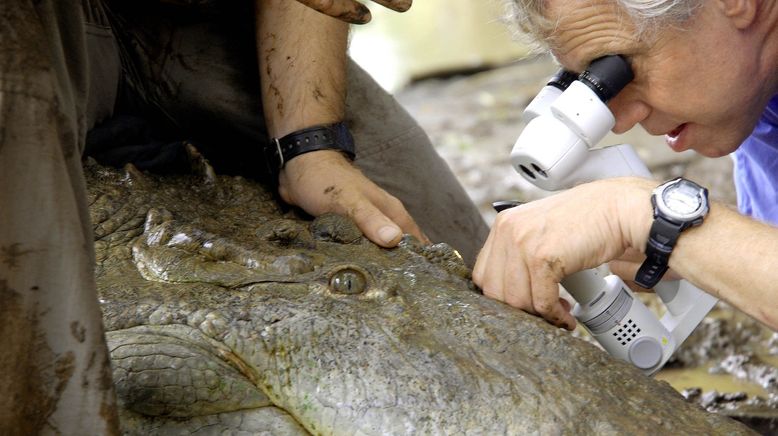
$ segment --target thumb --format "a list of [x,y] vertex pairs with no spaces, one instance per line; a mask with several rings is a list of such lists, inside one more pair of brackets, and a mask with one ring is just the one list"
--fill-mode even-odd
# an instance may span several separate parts
[[361,208],[353,210],[351,218],[355,221],[357,225],[367,238],[380,246],[388,248],[396,246],[402,238],[403,233],[400,227],[386,216],[378,209],[371,205],[366,205]]

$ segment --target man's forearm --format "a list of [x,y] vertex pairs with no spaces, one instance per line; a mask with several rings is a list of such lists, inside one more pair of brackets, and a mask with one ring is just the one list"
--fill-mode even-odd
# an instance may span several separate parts
[[714,204],[709,215],[700,227],[688,230],[679,240],[669,265],[710,293],[727,301],[774,329],[778,329],[778,239],[778,228],[757,222],[743,216],[721,204]]
[[348,25],[338,20],[315,11],[294,1],[284,0],[256,0],[257,17],[257,41],[263,104],[266,125],[271,136],[280,137],[297,130],[316,125],[336,122],[343,120],[345,108]]

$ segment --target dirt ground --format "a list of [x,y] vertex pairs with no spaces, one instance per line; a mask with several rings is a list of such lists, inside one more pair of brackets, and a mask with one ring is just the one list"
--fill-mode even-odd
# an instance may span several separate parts
[[[557,68],[548,57],[536,57],[481,73],[420,81],[396,94],[397,98],[427,131],[441,156],[445,159],[489,223],[496,217],[490,203],[499,200],[511,199],[529,201],[549,194],[524,181],[510,166],[509,154],[524,125],[521,119],[522,110]],[[723,303],[717,307],[686,342],[667,367],[656,377],[670,383],[687,398],[710,410],[737,417],[763,434],[778,434],[778,335]],[[713,159],[703,157],[693,152],[675,153],[664,144],[663,138],[651,137],[639,127],[623,135],[608,135],[602,145],[631,143],[659,181],[683,175],[709,188],[712,198],[735,206],[736,198],[732,177],[732,160],[728,157]],[[655,310],[662,311],[654,298]]]

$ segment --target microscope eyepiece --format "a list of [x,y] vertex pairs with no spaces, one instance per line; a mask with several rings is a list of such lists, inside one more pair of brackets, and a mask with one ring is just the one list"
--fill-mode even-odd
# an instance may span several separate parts
[[546,86],[552,86],[557,88],[563,91],[567,89],[571,83],[578,79],[578,75],[574,73],[564,69],[560,69],[549,81]]
[[630,82],[634,79],[634,74],[628,62],[623,56],[617,55],[612,55],[595,59],[589,66],[577,79],[593,90],[602,101],[606,102],[616,95]]

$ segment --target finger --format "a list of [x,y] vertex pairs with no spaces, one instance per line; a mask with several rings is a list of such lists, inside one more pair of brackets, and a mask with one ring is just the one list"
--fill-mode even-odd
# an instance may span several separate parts
[[498,229],[506,230],[505,224],[496,222],[477,258],[473,273],[473,280],[482,290],[485,296],[502,301],[511,306],[534,314],[529,291],[529,280],[525,262],[517,252],[511,239],[505,236],[511,232],[502,232]]
[[399,216],[390,216],[391,219],[400,226],[403,232],[410,234],[417,238],[421,242],[424,244],[430,244],[431,242],[429,238],[424,233],[407,212]]
[[532,302],[532,297],[530,285],[529,276],[525,268],[512,265],[505,268],[505,274],[502,285],[505,298],[505,302],[514,307],[537,316],[538,314]]
[[399,243],[402,238],[402,231],[400,227],[390,219],[383,214],[380,210],[371,204],[366,203],[362,205],[348,210],[347,215],[353,219],[365,236],[373,242],[383,247],[389,248],[394,247]]
[[621,260],[614,260],[608,263],[608,267],[612,273],[620,277],[625,284],[634,292],[651,292],[651,290],[642,287],[636,284],[634,280],[637,272],[640,266],[640,263],[636,262]]
[[546,320],[555,326],[569,330],[573,330],[576,326],[576,322],[574,318],[569,312],[569,302],[567,306],[561,302],[557,294],[545,288],[538,289],[533,286],[532,293],[532,304],[535,311]]
[[[645,261],[646,256],[638,250],[629,247],[619,258],[609,263],[609,266],[612,272],[625,280],[631,280],[635,277],[640,266]],[[663,277],[663,280],[679,280],[683,278],[670,268]]]
[[373,0],[374,2],[379,4],[383,6],[398,12],[405,12],[410,8],[412,4],[412,0]]
[[504,285],[504,265],[506,261],[504,254],[500,252],[500,241],[490,234],[478,257],[474,267],[473,280],[479,286],[486,297],[507,303],[505,293],[506,288]]
[[429,244],[431,241],[423,232],[407,211],[400,200],[388,194],[385,194],[384,198],[377,203],[381,205],[380,208],[382,212],[386,214],[386,216],[400,227],[404,233],[411,234],[424,244]]
[[477,256],[475,264],[473,268],[472,277],[473,282],[482,290],[485,295],[487,295],[486,291],[484,291],[484,284],[487,272],[487,266],[490,265],[489,259],[493,243],[493,238],[491,232]]
[[530,282],[533,308],[537,313],[553,325],[570,330],[575,329],[576,321],[569,311],[569,306],[562,303],[559,294],[559,287],[549,270],[542,268],[532,268],[530,275]]
[[[509,262],[502,265],[503,275],[503,292],[506,303],[531,314],[538,315],[534,308],[532,298],[530,283],[530,276],[524,261],[521,257],[518,261]],[[501,258],[506,259],[510,259],[508,250],[507,246]]]
[[[633,291],[640,292],[650,292],[653,290],[644,288],[636,284],[634,280],[641,265],[641,263],[626,261],[620,259],[609,262],[608,266],[611,272],[621,278]],[[680,280],[683,278],[673,270],[669,270],[663,275],[662,280]]]
[[355,24],[363,24],[368,23],[371,19],[371,14],[368,8],[359,2],[352,0],[296,0],[299,2],[320,12],[343,21]]
[[572,308],[572,307],[571,303],[567,300],[563,298],[560,297],[559,299],[560,303],[565,311],[570,312],[570,311]]

